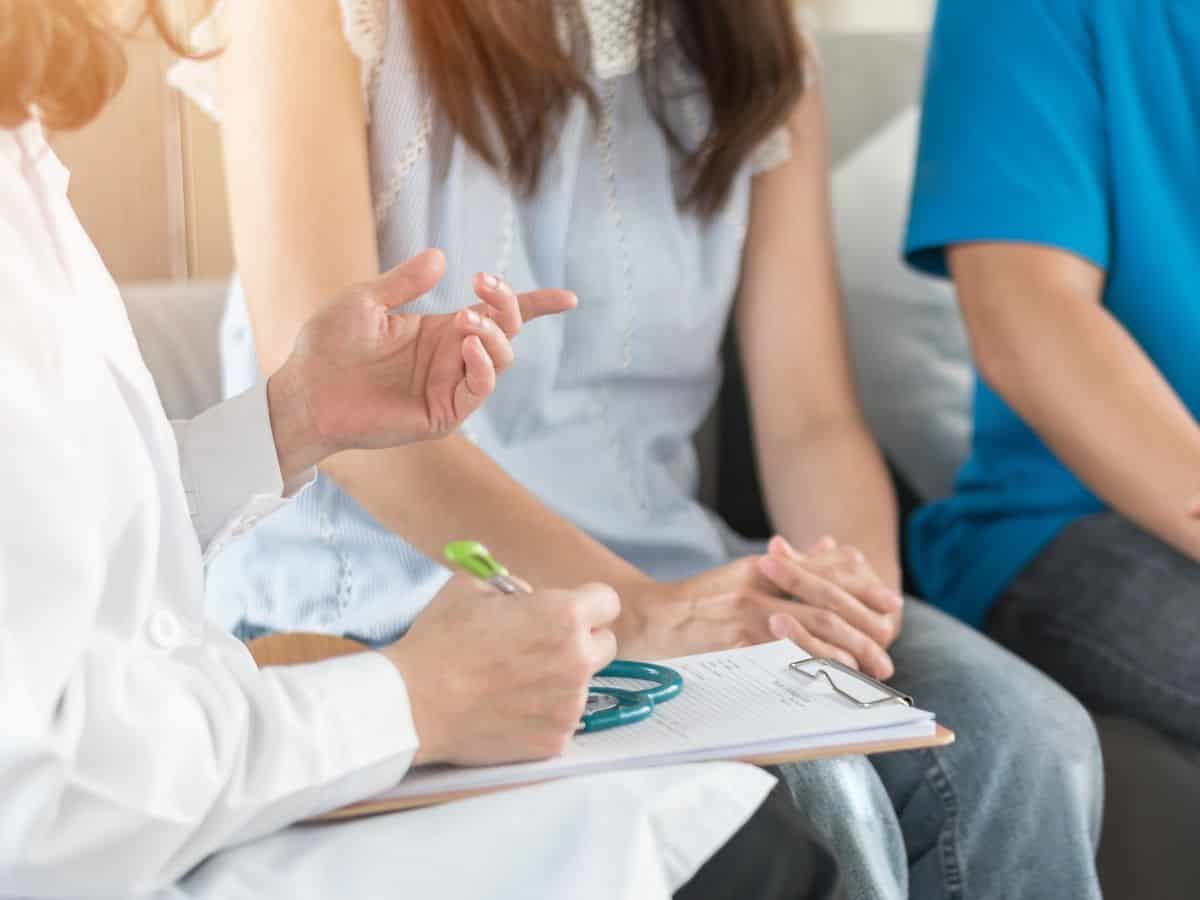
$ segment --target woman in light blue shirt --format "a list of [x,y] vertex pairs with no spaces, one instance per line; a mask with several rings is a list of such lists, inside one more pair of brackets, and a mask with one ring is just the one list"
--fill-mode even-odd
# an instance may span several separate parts
[[[499,4],[358,3],[327,0],[299,18],[284,1],[232,5],[222,110],[245,303],[233,304],[226,336],[232,388],[256,370],[249,325],[254,323],[258,364],[270,369],[295,323],[327,286],[347,282],[416,247],[440,246],[451,269],[427,309],[459,309],[480,270],[516,285],[561,284],[577,292],[581,304],[568,321],[535,323],[520,337],[519,361],[470,433],[438,449],[348,455],[332,461],[296,513],[226,553],[210,570],[213,611],[232,627],[342,632],[374,643],[400,632],[447,581],[437,553],[449,538],[477,537],[534,584],[589,577],[617,585],[624,606],[617,628],[623,654],[656,658],[788,636],[816,655],[835,656],[911,691],[965,736],[959,746],[942,750],[792,767],[787,774],[800,803],[849,860],[856,897],[957,896],[967,883],[978,896],[1093,897],[1100,766],[1094,733],[1082,709],[1033,670],[946,617],[901,595],[894,504],[885,468],[859,414],[847,363],[829,229],[823,109],[809,50],[794,29],[788,0],[688,4],[663,0],[531,4],[515,14]],[[741,540],[696,499],[697,465],[692,440],[721,382],[717,348],[735,318],[748,377],[767,499],[779,536],[767,550]]]

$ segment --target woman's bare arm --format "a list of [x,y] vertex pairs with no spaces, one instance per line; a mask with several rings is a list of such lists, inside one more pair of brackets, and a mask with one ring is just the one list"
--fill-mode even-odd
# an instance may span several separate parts
[[742,284],[736,314],[740,346],[750,396],[757,449],[768,509],[776,529],[797,547],[806,548],[827,534],[861,549],[887,583],[898,588],[900,578],[895,501],[887,471],[859,410],[849,358],[831,235],[827,137],[821,92],[816,84],[805,94],[792,118],[792,157],[787,163],[756,178]]

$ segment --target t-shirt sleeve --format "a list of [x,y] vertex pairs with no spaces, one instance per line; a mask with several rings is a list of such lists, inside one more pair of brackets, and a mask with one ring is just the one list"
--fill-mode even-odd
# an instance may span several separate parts
[[1106,184],[1108,164],[1103,103],[1087,3],[1082,0],[942,0],[932,37],[911,215],[905,251],[910,264],[933,275],[946,275],[945,248],[956,244],[979,241],[1032,243],[1062,248],[1107,269],[1110,249],[1110,222]]

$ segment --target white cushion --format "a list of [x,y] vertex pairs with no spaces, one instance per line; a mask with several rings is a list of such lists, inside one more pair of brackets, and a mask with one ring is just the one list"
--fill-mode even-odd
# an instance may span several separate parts
[[223,281],[145,283],[122,286],[122,292],[131,323],[144,359],[154,378],[167,415],[174,420],[190,418],[222,400],[219,342],[218,335],[228,284]]
[[885,126],[836,168],[833,181],[833,206],[848,329],[861,401],[872,430],[890,459],[924,500],[944,496],[950,490],[955,473],[967,454],[970,439],[973,372],[967,341],[951,283],[915,273],[902,262],[901,249],[909,208],[910,190],[919,126],[919,110],[910,107]]

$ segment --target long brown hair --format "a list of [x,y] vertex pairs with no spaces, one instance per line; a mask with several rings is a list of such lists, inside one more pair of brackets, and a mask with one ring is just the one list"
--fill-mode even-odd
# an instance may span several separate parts
[[[35,110],[47,128],[66,130],[78,128],[95,118],[121,86],[126,74],[126,59],[118,27],[109,17],[106,0],[0,0],[0,127],[13,128],[29,119]],[[180,55],[192,55],[167,11],[168,0],[147,0],[134,27],[149,19],[162,38]]]
[[[596,116],[600,107],[582,71],[579,46],[562,47],[556,10],[564,8],[560,0],[409,0],[407,7],[420,69],[434,98],[455,131],[494,168],[506,170],[527,192],[536,189],[545,157],[571,100],[584,96]],[[720,208],[749,152],[785,119],[805,87],[805,47],[796,26],[793,0],[643,0],[640,29],[643,47],[673,45],[699,77],[712,112],[708,133],[697,147],[687,149],[684,166],[690,185],[682,204],[706,216]],[[660,126],[676,149],[685,149],[666,112],[678,98],[663,67],[664,54],[644,54],[641,72],[648,101]]]

